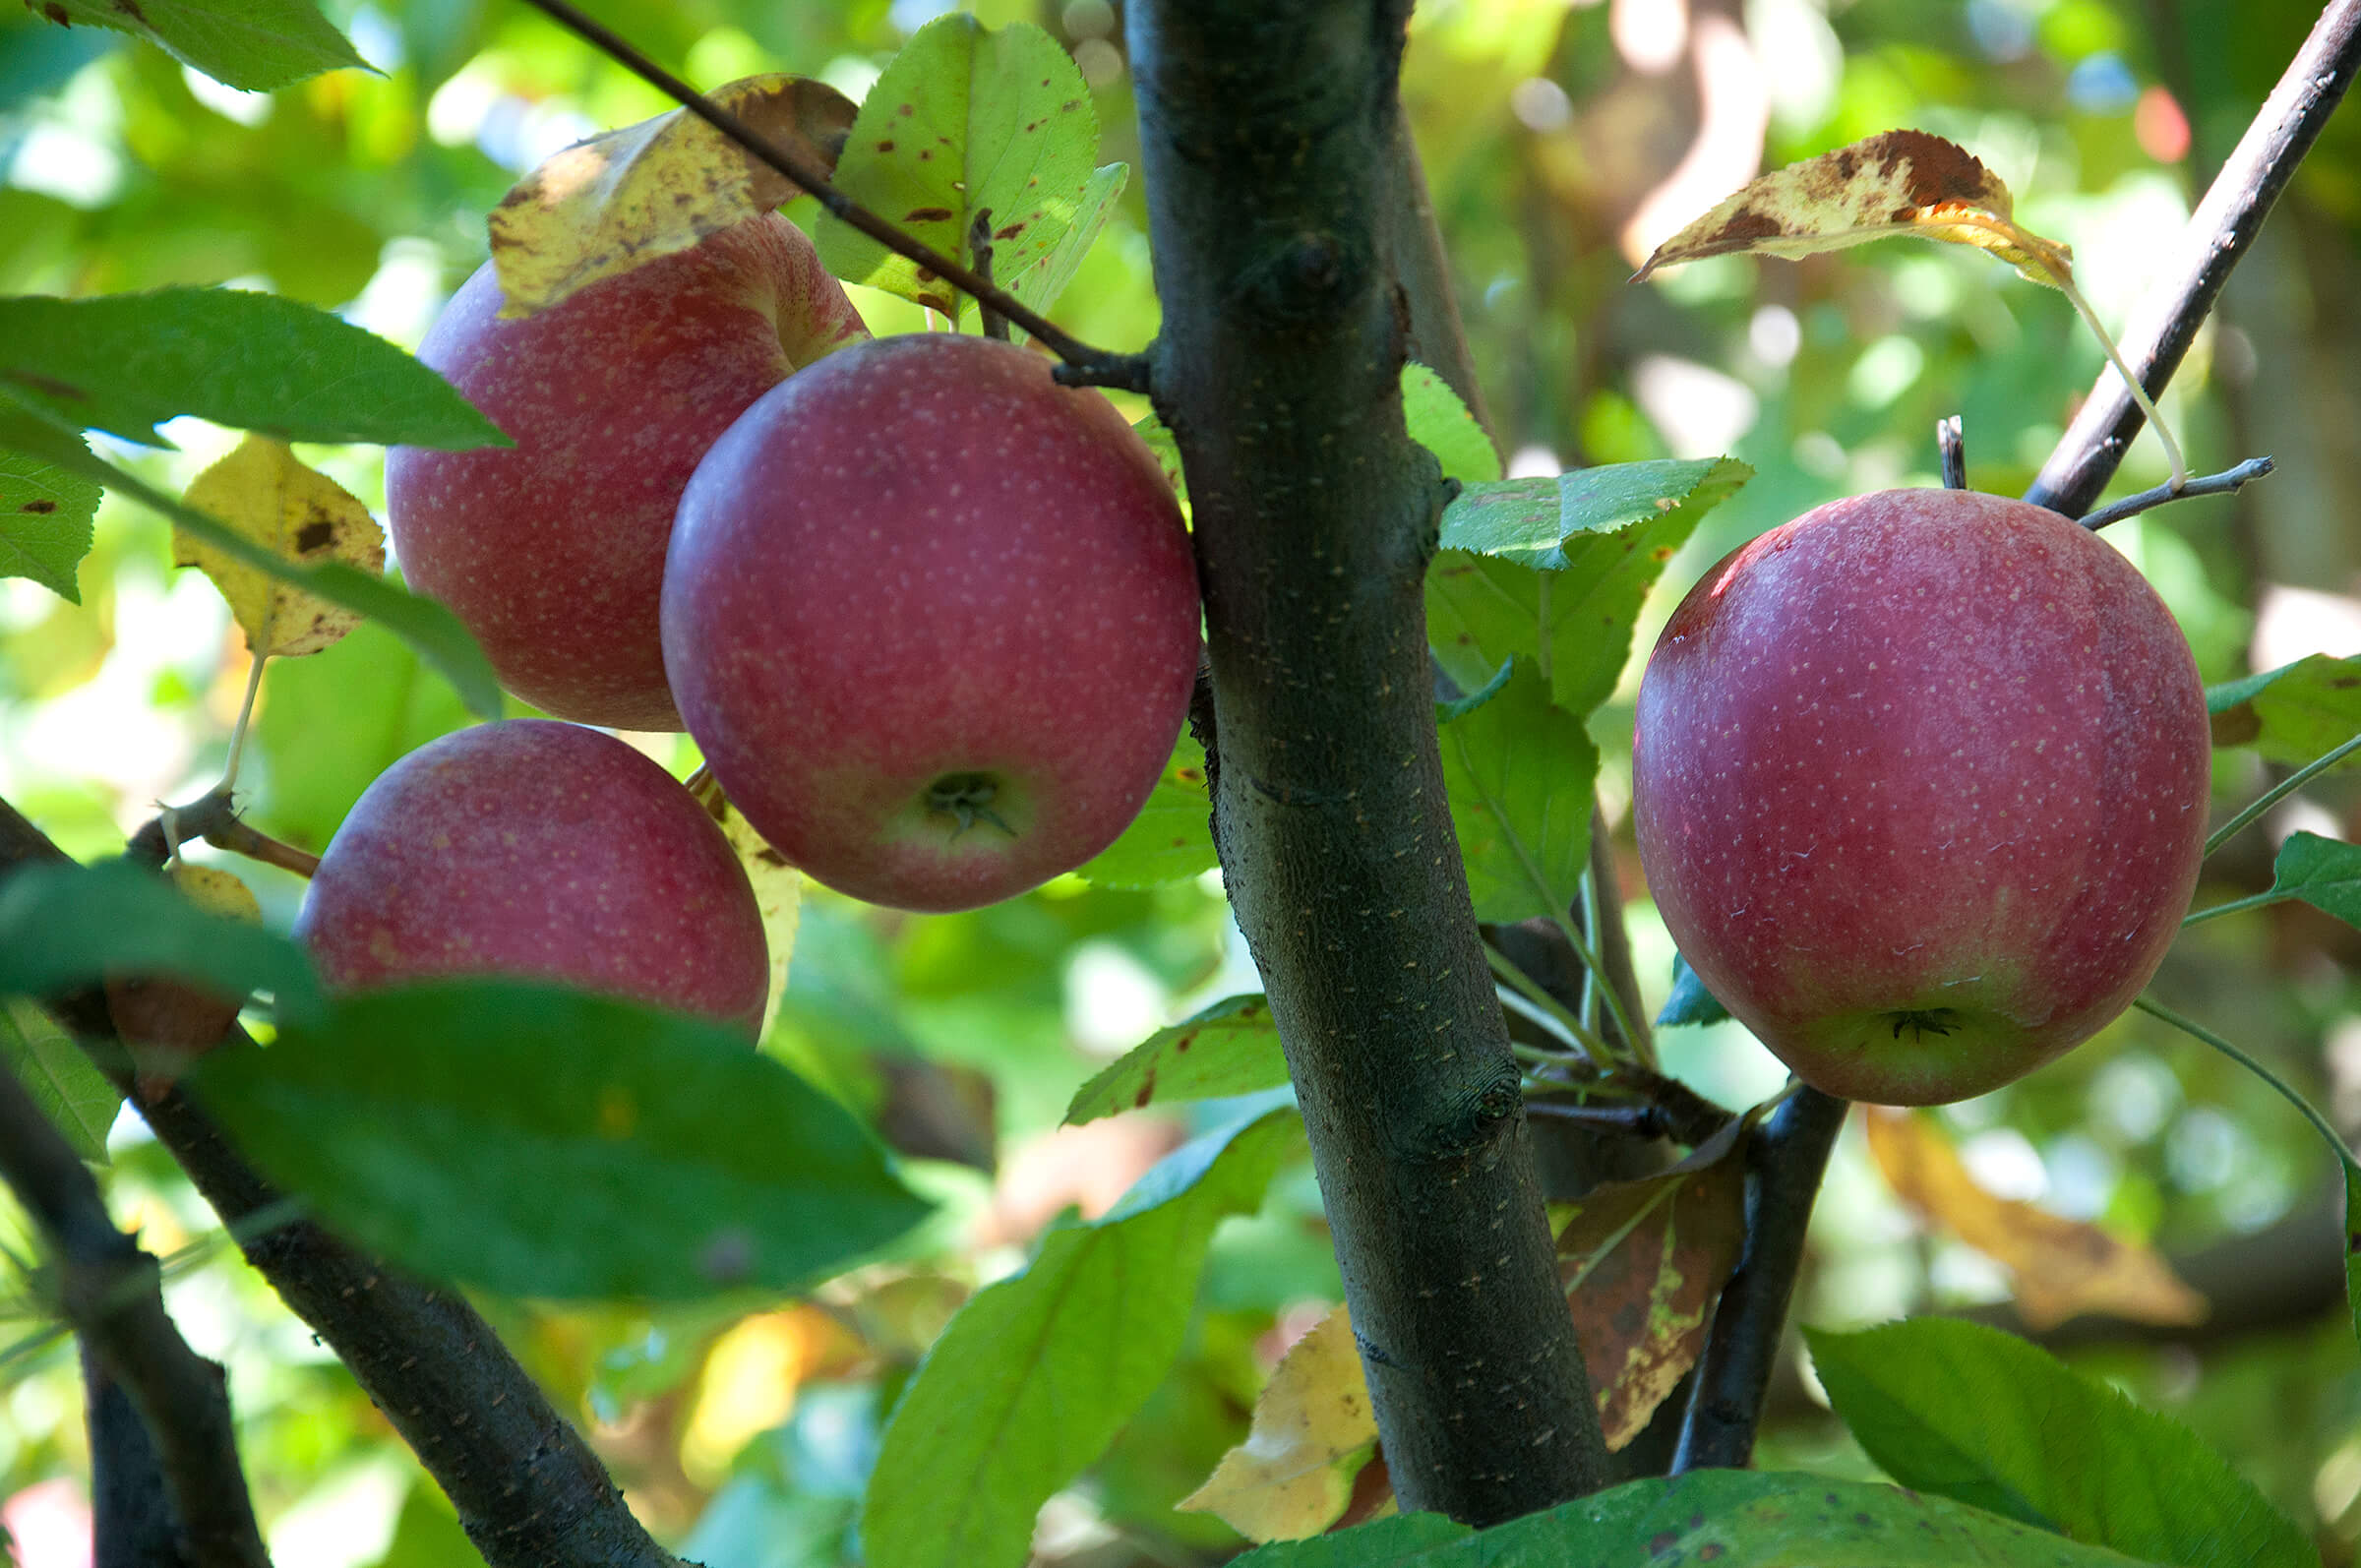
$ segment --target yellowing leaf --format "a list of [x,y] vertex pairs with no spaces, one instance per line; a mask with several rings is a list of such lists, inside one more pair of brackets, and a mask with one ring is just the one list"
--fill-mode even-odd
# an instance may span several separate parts
[[1890,1186],[1905,1202],[2011,1271],[2018,1308],[2028,1327],[2039,1332],[2088,1311],[2135,1321],[2178,1326],[2203,1321],[2209,1308],[2204,1297],[2178,1278],[2153,1250],[2114,1237],[2095,1226],[2061,1218],[2023,1202],[1997,1197],[1975,1181],[1939,1124],[1930,1116],[1865,1106],[1869,1146]]
[[[250,434],[232,452],[200,474],[185,493],[188,506],[215,516],[240,536],[279,557],[307,564],[341,563],[374,573],[384,569],[384,533],[364,506],[332,479],[297,460],[284,443]],[[222,592],[255,656],[316,653],[341,639],[360,619],[355,612],[276,579],[177,528],[174,534],[174,563],[202,570]]]
[[2035,282],[2061,287],[2072,280],[2071,251],[2015,223],[2011,194],[2003,182],[1962,147],[1928,133],[1896,129],[1760,176],[1659,247],[1634,277],[1644,278],[1660,267],[1723,254],[1751,253],[1795,258],[1892,235],[1907,235],[1986,249]]
[[1378,1433],[1347,1309],[1339,1306],[1288,1351],[1256,1403],[1247,1441],[1228,1451],[1207,1482],[1175,1506],[1181,1510],[1213,1513],[1255,1541],[1308,1538],[1335,1524],[1353,1498],[1355,1478],[1372,1453]]
[[223,868],[180,862],[170,870],[169,879],[176,890],[205,913],[261,924],[262,916],[258,898],[238,876]]
[[691,788],[721,827],[752,882],[762,921],[771,964],[770,984],[763,1014],[764,1029],[776,1014],[785,990],[800,922],[801,873],[751,827],[708,775],[701,772],[691,781]]
[[1639,1433],[1701,1353],[1715,1300],[1736,1263],[1744,1238],[1744,1164],[1735,1154],[1743,1122],[1734,1120],[1679,1165],[1652,1178],[1604,1184],[1573,1204],[1552,1207],[1564,1219],[1556,1239],[1559,1264],[1609,1450],[1620,1449]]
[[[596,137],[554,154],[515,186],[488,217],[492,254],[505,299],[503,317],[522,317],[551,306],[589,284],[661,256],[687,250],[704,238],[782,205],[801,189],[684,108]],[[789,145],[823,169],[832,170],[856,112],[854,103],[823,82],[768,73],[730,84],[706,95],[772,141]]]

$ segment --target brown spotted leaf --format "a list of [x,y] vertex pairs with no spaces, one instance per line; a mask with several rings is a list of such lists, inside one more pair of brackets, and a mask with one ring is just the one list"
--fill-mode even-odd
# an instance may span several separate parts
[[[310,565],[338,562],[374,574],[384,570],[384,533],[365,507],[333,480],[298,460],[284,443],[250,434],[232,452],[200,474],[185,493],[188,506],[214,516],[241,537],[279,558]],[[199,568],[220,588],[255,656],[316,653],[341,639],[359,621],[358,613],[279,579],[178,527],[174,531],[174,564]]]
[[[503,317],[522,317],[555,304],[586,285],[662,256],[687,250],[706,237],[784,205],[800,188],[684,108],[593,138],[551,156],[511,190],[489,216],[492,255],[504,294]],[[823,169],[832,170],[856,112],[852,101],[823,82],[768,73],[730,84],[706,95],[775,142],[789,145]]]
[[[968,261],[971,224],[988,210],[995,277],[1021,284],[1037,268],[1052,267],[1062,236],[1092,223],[1111,198],[1110,175],[1094,171],[1099,127],[1089,89],[1065,48],[1040,27],[1021,22],[991,30],[963,12],[952,11],[923,27],[886,67],[861,106],[835,178],[838,189],[946,257]],[[945,280],[824,213],[814,230],[822,262],[836,277],[883,289],[947,314],[957,309],[957,298]]]
[[2013,220],[2013,199],[2005,184],[1963,147],[1924,132],[1896,129],[1760,176],[1659,247],[1634,277],[1642,279],[1661,267],[1724,254],[1750,253],[1795,258],[1898,234],[1979,247],[2008,262],[2029,280],[2057,287],[2072,280],[2070,248],[2025,229]]
[[1734,1120],[1676,1167],[1644,1180],[1604,1184],[1576,1203],[1552,1207],[1563,1220],[1556,1238],[1559,1263],[1608,1447],[1618,1450],[1636,1436],[1700,1355],[1715,1300],[1736,1263],[1744,1238],[1743,1163],[1736,1153],[1743,1120]]
[[2028,1328],[2039,1332],[2088,1311],[2145,1323],[2184,1325],[2202,1321],[2209,1309],[2203,1297],[2178,1278],[2160,1256],[2145,1246],[2121,1240],[2094,1226],[2055,1216],[2027,1203],[1998,1197],[1976,1182],[1938,1122],[1929,1115],[1864,1106],[1870,1150],[1893,1191],[1914,1210],[2009,1269],[2019,1311]]
[[1180,1510],[1214,1513],[1251,1540],[1304,1539],[1334,1526],[1355,1500],[1356,1480],[1371,1458],[1378,1435],[1347,1308],[1340,1305],[1289,1350],[1256,1402],[1246,1441],[1229,1450],[1205,1483],[1175,1506]]
[[785,856],[771,847],[746,820],[709,775],[701,772],[692,779],[692,791],[720,826],[748,875],[761,916],[771,969],[762,1026],[765,1031],[777,1012],[785,990],[800,924],[802,874]]

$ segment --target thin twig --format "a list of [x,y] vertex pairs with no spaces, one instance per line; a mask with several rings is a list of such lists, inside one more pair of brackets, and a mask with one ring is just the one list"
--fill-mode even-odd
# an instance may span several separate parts
[[1962,416],[1952,415],[1937,421],[1937,437],[1943,484],[1946,489],[1961,490],[1968,488]]
[[2207,839],[2204,852],[2208,857],[2285,798],[2361,748],[2361,736],[2356,736],[2307,764],[2258,797]]
[[112,1223],[91,1174],[10,1070],[0,1065],[0,1173],[37,1228],[53,1262],[58,1306],[137,1408],[153,1444],[191,1562],[208,1567],[269,1568],[240,1462],[222,1367],[191,1351],[162,1305],[157,1262]]
[[1747,1134],[1746,1249],[1722,1294],[1700,1359],[1671,1473],[1708,1468],[1742,1468],[1748,1463],[1801,1259],[1809,1216],[1835,1140],[1848,1110],[1848,1103],[1802,1085]]
[[888,220],[872,212],[834,186],[827,170],[765,135],[663,68],[612,30],[566,0],[526,0],[530,4],[678,102],[773,170],[817,198],[829,213],[899,255],[932,271],[1036,337],[1066,361],[1058,376],[1065,385],[1115,387],[1142,392],[1149,391],[1147,356],[1119,354],[1083,343],[959,262],[943,256]]
[[2248,483],[2271,472],[2275,466],[2273,458],[2267,455],[2246,460],[2224,472],[2190,478],[2177,491],[2168,483],[2118,501],[2082,517],[2082,526],[2093,532],[2125,518],[2169,502],[2196,497],[2236,493]]
[[[2182,231],[2165,281],[2150,294],[2123,335],[2125,357],[2150,394],[2162,393],[2221,288],[2361,66],[2361,0],[2331,0]],[[2142,414],[2110,366],[2100,378],[2025,499],[2075,518],[2091,509],[2144,421]]]

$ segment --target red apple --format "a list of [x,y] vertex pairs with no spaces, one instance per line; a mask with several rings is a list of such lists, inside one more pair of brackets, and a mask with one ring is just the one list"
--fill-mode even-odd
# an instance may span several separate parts
[[2206,834],[2210,743],[2205,697],[2190,650],[2168,610],[2120,553],[2064,516],[2021,502],[1961,491],[1901,490],[1836,502],[1760,537],[1724,560],[1689,593],[1666,627],[1641,684],[1634,749],[1634,816],[1640,854],[1665,923],[1705,986],[1803,1080],[1833,1095],[1889,1104],[1935,1104],[1972,1096],[2013,1080],[2088,1038],[2126,1007],[2155,970],[2192,896]]
[[817,880],[868,901],[924,911],[969,908],[1011,896],[1089,860],[1134,817],[1176,744],[1197,665],[1199,606],[1189,540],[1170,487],[1149,452],[1100,393],[1055,385],[1047,361],[1007,342],[942,333],[879,339],[843,351],[766,393],[713,446],[684,494],[663,588],[662,625],[667,667],[683,713],[717,779],[754,828]]
[[421,344],[420,354],[515,441],[515,448],[456,452],[395,447],[388,458],[387,486],[390,532],[409,586],[447,602],[482,644],[505,685],[548,712],[586,723],[653,731],[682,727],[665,681],[657,626],[660,575],[680,491],[709,445],[754,399],[798,369],[867,333],[841,287],[822,271],[810,239],[778,214],[763,214],[676,253],[591,285],[550,309],[516,321],[497,317],[504,298],[489,263],[461,287]]
[[374,781],[331,839],[294,928],[332,990],[354,991],[457,974],[538,978],[708,1016],[755,1033],[766,1001],[769,966],[761,919],[747,875],[718,826],[684,786],[646,756],[600,731],[552,721],[515,720],[460,730],[413,752]]

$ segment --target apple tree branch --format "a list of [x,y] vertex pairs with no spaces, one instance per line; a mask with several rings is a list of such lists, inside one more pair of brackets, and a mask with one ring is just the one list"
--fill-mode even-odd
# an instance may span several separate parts
[[1156,406],[1180,444],[1194,509],[1218,742],[1216,835],[1233,903],[1264,978],[1302,1107],[1390,1471],[1403,1506],[1492,1524],[1598,1488],[1606,1470],[1595,1410],[1556,1271],[1505,1026],[1480,943],[1442,784],[1421,598],[1444,491],[1433,460],[1405,434],[1397,385],[1409,329],[1380,227],[1399,118],[1395,90],[1407,5],[1352,0],[1276,7],[1240,0],[1134,0],[1126,15],[1163,331],[1152,353]]
[[[2142,304],[2123,335],[2122,352],[2150,395],[2160,397],[2221,289],[2361,66],[2361,0],[2331,0],[2234,150],[2175,243],[2163,279]],[[2104,372],[2024,499],[2078,518],[2096,502],[2144,421],[2127,389],[2111,368]]]
[[[145,1095],[127,1072],[104,996],[93,990],[41,1000],[127,1095],[237,1240],[246,1258],[342,1361],[452,1500],[470,1538],[492,1568],[681,1568],[633,1516],[600,1461],[464,1298],[394,1271],[304,1218],[246,1163],[196,1106],[176,1090]],[[0,880],[19,865],[66,858],[33,824],[0,799]],[[261,1049],[235,1029],[219,1050]]]
[[760,161],[817,198],[830,213],[890,250],[930,270],[979,302],[991,314],[1021,328],[1057,352],[1064,362],[1058,375],[1066,385],[1115,387],[1145,392],[1147,356],[1119,354],[1083,343],[991,281],[988,276],[937,252],[887,219],[870,211],[834,185],[827,170],[765,135],[663,68],[617,33],[566,0],[526,0],[531,5],[677,101]]

